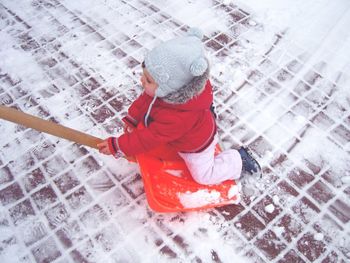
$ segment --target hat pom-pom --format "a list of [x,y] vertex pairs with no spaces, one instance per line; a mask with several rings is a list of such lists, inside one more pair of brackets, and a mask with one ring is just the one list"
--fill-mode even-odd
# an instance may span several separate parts
[[190,67],[190,71],[193,76],[201,76],[206,70],[208,66],[208,63],[206,59],[202,57],[200,57],[193,61]]
[[202,40],[204,35],[203,36],[203,32],[198,28],[195,27],[191,28],[187,31],[187,35],[190,36],[194,36],[201,40]]

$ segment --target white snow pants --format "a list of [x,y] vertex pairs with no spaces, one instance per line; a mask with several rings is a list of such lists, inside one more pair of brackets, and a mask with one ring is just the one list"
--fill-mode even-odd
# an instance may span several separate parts
[[201,184],[207,185],[212,184],[218,184],[226,180],[238,179],[240,177],[242,168],[242,160],[238,151],[233,149],[223,151],[214,157],[216,143],[217,145],[218,139],[216,135],[213,141],[206,149],[201,152],[197,153],[183,153],[179,152],[179,154],[185,162],[192,176],[195,181]]

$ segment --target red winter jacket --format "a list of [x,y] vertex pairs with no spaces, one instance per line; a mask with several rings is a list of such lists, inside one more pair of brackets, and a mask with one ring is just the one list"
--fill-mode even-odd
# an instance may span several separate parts
[[[143,129],[136,129],[130,133],[125,133],[118,138],[116,144],[125,155],[131,156],[148,151],[163,143],[167,143],[177,151],[184,152],[198,152],[206,148],[212,141],[216,132],[216,128],[215,119],[210,109],[213,102],[213,97],[212,86],[208,80],[202,93],[183,104],[171,104],[166,102],[159,98],[157,98],[151,109],[148,119],[148,126]],[[144,93],[133,102],[128,111],[128,116],[123,119],[126,122],[135,126],[140,122],[144,123],[144,117],[153,98]]]

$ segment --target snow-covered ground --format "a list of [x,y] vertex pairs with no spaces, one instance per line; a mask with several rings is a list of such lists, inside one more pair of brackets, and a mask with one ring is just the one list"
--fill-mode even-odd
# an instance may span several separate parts
[[132,101],[141,91],[139,86],[140,65],[146,52],[161,41],[183,34],[187,26],[198,26],[204,31],[206,48],[212,65],[211,79],[214,87],[220,137],[225,147],[248,144],[264,166],[264,178],[244,178],[242,203],[202,212],[160,214],[149,210],[137,165],[100,155],[94,150],[0,120],[0,262],[280,262],[348,262],[350,258],[350,142],[350,2],[346,0],[266,0],[224,1],[194,0],[165,1],[155,0],[54,0],[10,1],[0,0],[0,103],[102,138],[122,132],[121,118]]

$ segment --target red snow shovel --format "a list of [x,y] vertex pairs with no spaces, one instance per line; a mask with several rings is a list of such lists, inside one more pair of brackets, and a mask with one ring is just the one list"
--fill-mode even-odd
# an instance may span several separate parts
[[[156,212],[166,212],[195,211],[231,204],[235,204],[239,202],[238,186],[234,180],[229,180],[217,185],[202,185],[195,182],[189,172],[184,162],[178,155],[178,154],[165,146],[160,146],[159,148],[147,153],[137,155],[136,158],[139,165],[149,206]],[[15,109],[0,105],[0,118],[59,137],[87,146],[97,149],[97,144],[103,141],[101,139],[75,130],[22,112]],[[221,151],[217,145],[217,152]]]
[[[233,204],[238,204],[240,201],[239,187],[234,180],[228,180],[216,185],[203,185],[196,182],[192,177],[183,159],[170,147],[165,144],[146,153],[137,155],[136,158],[139,165],[149,206],[156,212],[169,212],[192,211],[202,210]],[[221,152],[220,145],[216,145],[215,155]],[[143,125],[139,125],[137,129],[143,129]]]

